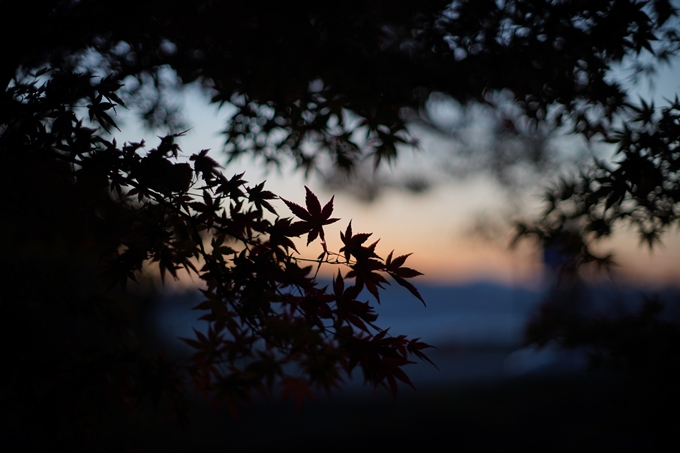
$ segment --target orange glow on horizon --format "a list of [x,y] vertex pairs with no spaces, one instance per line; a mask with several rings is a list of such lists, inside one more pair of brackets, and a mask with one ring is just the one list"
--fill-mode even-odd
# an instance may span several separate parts
[[[366,205],[344,196],[336,196],[333,216],[342,220],[324,227],[328,250],[337,253],[342,246],[340,231],[344,232],[351,218],[353,233],[374,233],[367,241],[367,245],[380,239],[375,252],[384,259],[393,250],[395,256],[411,254],[404,264],[425,274],[411,280],[415,284],[464,284],[476,281],[490,281],[510,286],[539,287],[545,282],[541,253],[528,239],[512,250],[508,247],[509,238],[502,238],[493,243],[465,236],[460,226],[469,216],[470,207],[445,190],[427,196],[389,195],[376,204]],[[676,232],[664,238],[664,245],[651,252],[640,245],[637,237],[633,231],[621,230],[614,238],[597,245],[600,252],[613,252],[618,265],[611,273],[599,272],[587,276],[590,281],[605,280],[612,278],[625,284],[656,287],[672,285],[680,287],[680,233]],[[294,240],[302,259],[315,260],[323,250],[318,238],[308,246],[304,236]],[[319,278],[330,279],[336,276],[339,268],[344,275],[350,269],[346,266],[323,263],[319,270]],[[180,290],[200,285],[200,280],[196,275],[189,279],[185,276],[177,283],[170,278],[166,279],[166,286]],[[304,183],[300,183],[298,190],[288,185],[281,195],[291,201],[304,205]],[[284,217],[293,216],[282,202],[275,202],[277,210]],[[323,205],[329,201],[330,195],[312,187]],[[452,202],[449,210],[438,209],[443,199]],[[310,261],[312,273],[316,272],[316,264]]]

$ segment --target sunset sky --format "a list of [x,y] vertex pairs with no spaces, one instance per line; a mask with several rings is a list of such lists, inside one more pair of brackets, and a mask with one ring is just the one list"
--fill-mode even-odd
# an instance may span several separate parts
[[[541,207],[540,188],[525,193],[518,199],[503,194],[492,179],[480,175],[461,181],[450,179],[441,182],[423,194],[413,194],[396,190],[387,190],[373,203],[362,202],[345,193],[336,193],[334,217],[341,217],[341,221],[327,228],[329,249],[337,251],[342,246],[338,233],[352,220],[354,232],[372,232],[375,239],[381,238],[377,251],[383,258],[394,249],[396,254],[414,253],[406,263],[425,274],[417,280],[438,283],[461,283],[479,280],[495,281],[512,285],[535,286],[541,283],[541,254],[527,241],[515,250],[509,250],[510,229],[501,229],[499,234],[491,238],[472,233],[476,218],[490,218],[498,222],[528,218]],[[602,250],[614,251],[619,265],[615,273],[626,283],[661,285],[680,283],[680,235],[677,230],[666,236],[662,247],[651,252],[641,245],[631,229],[621,228],[614,238],[601,244]],[[207,105],[207,98],[191,87],[184,99],[184,114],[192,128],[179,143],[187,156],[206,148],[211,148],[213,157],[220,163],[226,162],[224,156],[219,153],[224,139],[219,133],[229,115],[227,108],[217,112],[216,107]],[[325,204],[332,195],[315,176],[306,181],[301,172],[266,170],[249,158],[228,165],[224,170],[227,175],[246,171],[245,179],[254,185],[266,179],[268,189],[289,200],[303,204],[306,184]],[[678,92],[680,65],[676,64],[660,71],[652,90],[647,82],[639,84],[632,92],[647,99],[654,98],[657,105],[663,104],[663,97],[672,98]],[[401,151],[402,166],[416,165],[437,147],[446,146],[445,140],[425,136],[421,137],[421,148],[418,155],[409,149]],[[154,146],[157,141],[149,132],[139,129],[132,119],[125,122],[122,139],[138,141],[142,137],[147,137],[148,146]],[[318,242],[306,250],[302,241],[300,251],[309,258],[316,257],[321,251]],[[324,266],[321,273],[328,276],[338,271],[331,266]],[[283,203],[279,203],[279,215],[291,215]]]

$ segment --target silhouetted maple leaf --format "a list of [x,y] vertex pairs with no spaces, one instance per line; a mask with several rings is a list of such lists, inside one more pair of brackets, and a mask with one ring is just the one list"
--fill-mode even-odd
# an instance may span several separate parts
[[372,322],[376,320],[377,316],[368,302],[361,302],[356,299],[361,291],[361,287],[356,284],[345,289],[342,275],[339,270],[333,282],[333,286],[336,304],[336,312],[340,318],[346,319],[350,323],[367,333],[370,333],[364,322]]
[[329,218],[333,210],[333,204],[334,196],[322,209],[318,199],[314,193],[305,185],[306,195],[305,199],[307,210],[296,203],[281,198],[289,208],[297,217],[303,220],[292,225],[308,233],[307,244],[311,243],[315,238],[320,237],[325,243],[325,237],[323,227],[325,225],[331,224],[339,220],[338,218]]
[[350,255],[355,257],[358,260],[374,258],[380,258],[375,252],[375,248],[379,240],[366,247],[362,245],[373,233],[360,233],[356,235],[353,235],[351,221],[350,221],[344,234],[341,231],[340,235],[342,241],[345,245],[339,251],[343,254],[348,262],[350,259]]
[[384,265],[382,262],[372,259],[361,259],[351,266],[352,270],[347,273],[346,277],[351,278],[356,278],[356,285],[359,289],[365,287],[376,299],[380,304],[380,298],[378,288],[383,289],[382,283],[389,284],[389,282],[380,274],[376,271],[384,270]]
[[273,200],[278,198],[274,193],[270,191],[264,190],[264,186],[265,182],[262,182],[254,187],[247,189],[248,195],[248,201],[254,204],[258,210],[262,210],[263,207],[272,213],[276,215],[276,212],[272,206],[267,200]]
[[392,260],[392,253],[391,251],[386,260],[385,268],[392,278],[400,285],[404,287],[416,297],[425,305],[426,305],[424,300],[416,288],[409,282],[404,279],[408,278],[412,278],[423,274],[411,268],[403,267],[404,262],[411,254],[402,255]]
[[222,167],[217,162],[207,155],[210,149],[203,149],[197,154],[192,155],[189,160],[194,161],[194,168],[196,173],[201,175],[205,181],[210,181],[217,177],[222,176],[218,169]]
[[281,384],[283,387],[281,398],[282,401],[286,400],[289,396],[293,398],[296,408],[299,411],[301,407],[303,396],[313,401],[315,400],[314,394],[312,392],[309,387],[309,382],[303,379],[288,376],[282,379]]

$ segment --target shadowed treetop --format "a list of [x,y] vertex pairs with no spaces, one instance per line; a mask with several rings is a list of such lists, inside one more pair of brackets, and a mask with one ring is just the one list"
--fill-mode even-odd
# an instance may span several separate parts
[[[185,83],[199,82],[212,96],[213,102],[234,104],[238,110],[226,128],[229,154],[254,153],[276,163],[285,155],[306,171],[315,166],[318,155],[328,153],[337,166],[350,169],[362,155],[391,161],[397,154],[396,145],[409,142],[404,120],[408,110],[426,120],[423,106],[431,93],[439,92],[460,102],[494,102],[494,95],[505,90],[520,109],[522,115],[537,122],[568,123],[588,137],[605,130],[626,100],[624,88],[608,76],[611,65],[646,50],[654,53],[656,60],[666,60],[678,47],[677,31],[672,25],[676,11],[668,0],[643,1],[623,0],[554,1],[550,0],[401,1],[297,2],[227,1],[41,1],[4,4],[3,22],[30,17],[30,25],[17,33],[3,25],[4,42],[13,42],[8,57],[3,59],[0,83],[4,87],[17,72],[43,67],[61,70],[95,70],[112,75],[111,82],[124,81],[138,93],[143,117],[152,126],[176,121],[163,93]],[[367,127],[366,143],[357,143],[350,135],[356,124]],[[346,112],[358,117],[359,123],[347,124]],[[170,82],[161,73],[171,67]]]

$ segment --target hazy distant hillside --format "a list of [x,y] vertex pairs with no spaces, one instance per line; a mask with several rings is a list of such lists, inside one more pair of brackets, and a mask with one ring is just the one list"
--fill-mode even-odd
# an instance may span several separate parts
[[[419,290],[427,303],[426,307],[403,288],[391,285],[381,296],[381,304],[375,306],[379,316],[377,324],[395,333],[421,337],[431,343],[458,341],[467,342],[488,342],[500,345],[517,344],[523,321],[540,300],[540,293],[521,288],[512,288],[492,283],[476,283],[462,286],[442,286],[418,285]],[[200,301],[201,295],[193,291],[178,295],[165,295],[158,304],[154,325],[168,339],[179,336],[190,336],[192,324],[199,329],[200,323],[194,321],[200,314],[190,308]],[[374,297],[366,292],[359,297],[375,303]]]
[[[379,315],[377,325],[387,328],[393,333],[420,337],[433,344],[448,345],[453,343],[511,347],[518,346],[521,342],[523,325],[532,312],[541,301],[543,296],[541,292],[519,287],[510,287],[488,281],[462,285],[435,285],[419,284],[418,289],[427,303],[426,307],[403,288],[395,285],[389,286],[381,296],[381,304],[377,305],[371,295],[365,292],[358,299],[373,302]],[[191,326],[201,326],[195,320],[200,314],[190,309],[203,297],[197,292],[192,291],[182,294],[167,294],[159,300],[153,326],[168,339],[191,335]],[[603,285],[587,289],[589,303],[596,310],[612,312],[629,310],[641,300],[642,291],[635,288],[624,288],[620,286]],[[662,291],[666,298],[673,298],[671,290]]]
[[[403,288],[391,285],[381,296],[381,304],[375,306],[379,316],[376,325],[390,329],[391,333],[419,337],[437,347],[429,354],[439,367],[439,371],[427,364],[414,365],[407,370],[416,384],[444,380],[473,380],[547,371],[556,372],[572,371],[583,367],[585,356],[579,352],[569,352],[553,348],[537,351],[532,348],[523,348],[523,329],[526,322],[543,298],[543,293],[520,287],[510,287],[490,282],[478,282],[473,284],[444,286],[419,284],[418,289],[427,303],[426,307]],[[195,291],[179,295],[166,295],[160,300],[155,313],[153,327],[161,336],[163,341],[171,342],[182,349],[186,346],[175,338],[179,336],[193,337],[192,326],[201,329],[201,322],[194,321],[200,314],[190,308],[200,301],[201,295]],[[612,314],[626,312],[641,302],[642,290],[610,285],[602,285],[586,289],[586,297],[592,309]],[[365,292],[359,299],[375,302],[371,295]],[[678,298],[669,290],[663,292],[667,299]]]

